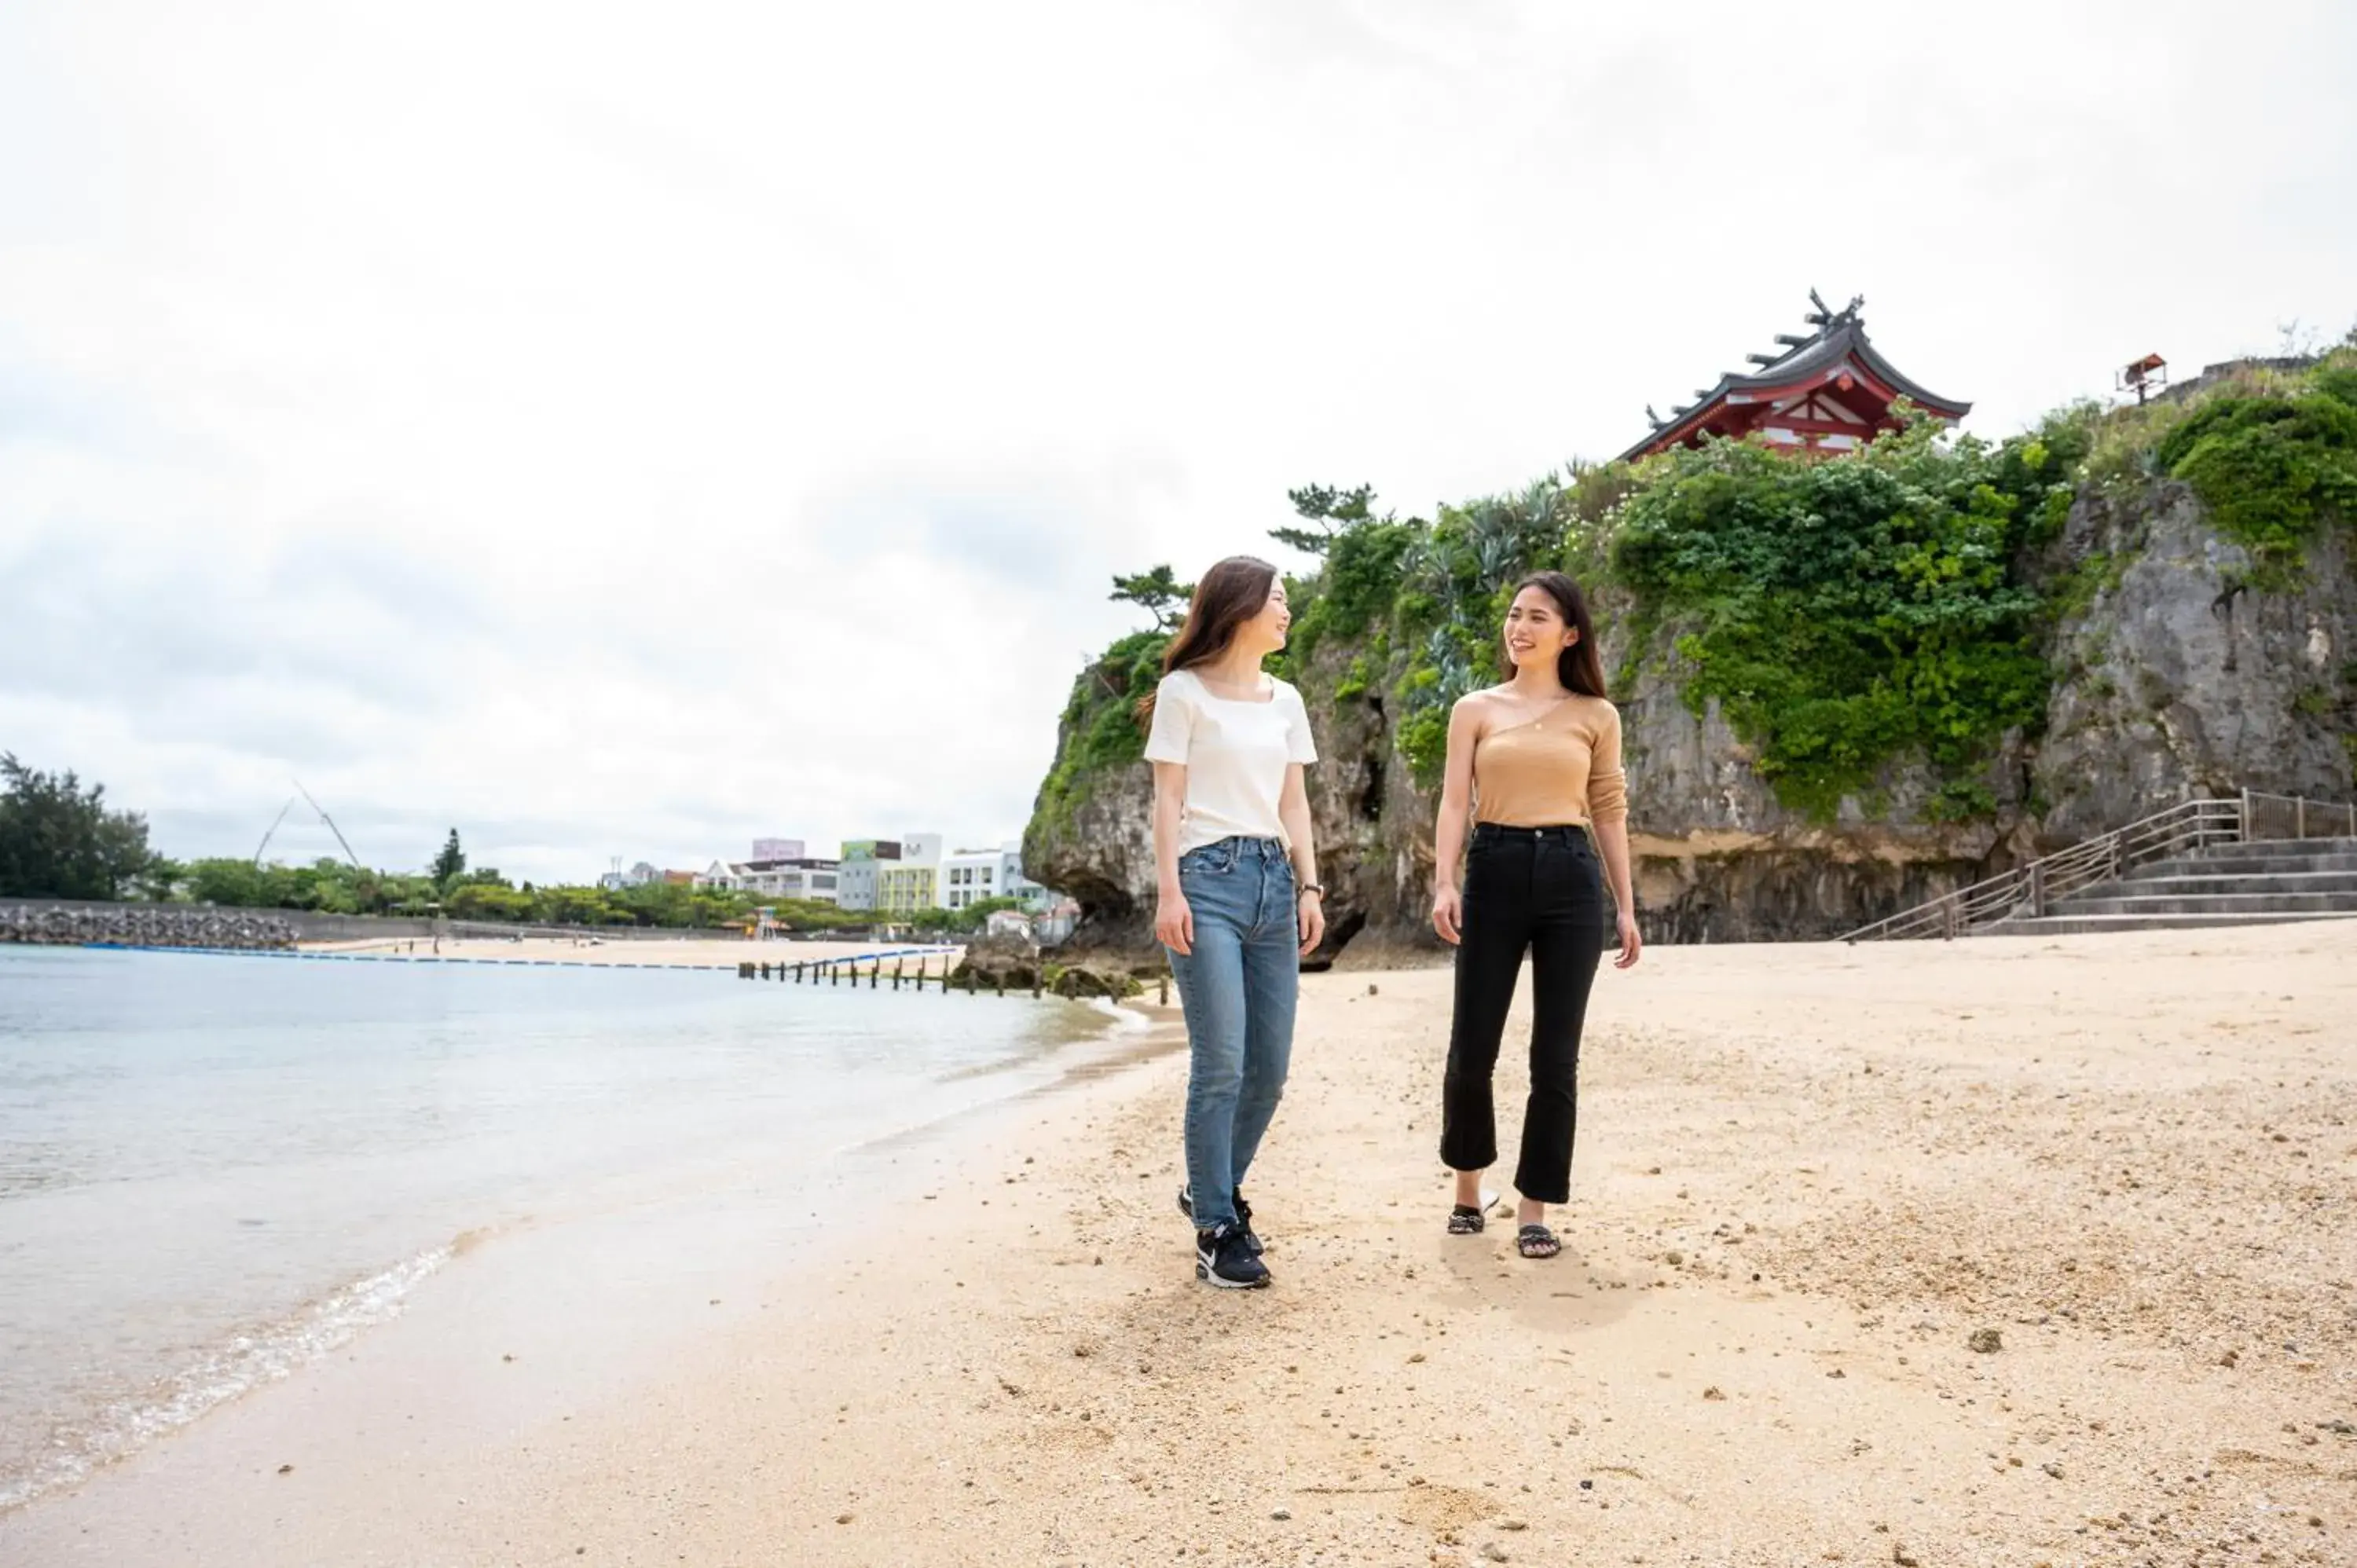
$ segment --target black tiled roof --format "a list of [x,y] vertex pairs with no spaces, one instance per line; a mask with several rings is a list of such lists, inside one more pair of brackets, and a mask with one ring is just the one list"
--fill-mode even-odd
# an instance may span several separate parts
[[1724,374],[1715,385],[1698,393],[1694,403],[1682,406],[1621,455],[1620,460],[1631,459],[1666,436],[1682,436],[1696,416],[1731,393],[1781,387],[1824,372],[1846,359],[1910,400],[1946,418],[1961,419],[1973,405],[1932,392],[1903,375],[1874,348],[1858,317],[1863,299],[1855,299],[1838,314],[1820,309],[1811,319],[1819,328],[1806,338],[1783,340],[1790,346],[1749,374]]

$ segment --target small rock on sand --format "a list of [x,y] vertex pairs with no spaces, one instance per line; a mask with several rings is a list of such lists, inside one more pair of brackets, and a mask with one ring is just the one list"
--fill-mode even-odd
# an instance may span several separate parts
[[1989,1327],[1975,1330],[1968,1340],[1969,1348],[1977,1353],[1995,1353],[2004,1348],[2000,1330]]
[[1291,1520],[1293,1516],[1290,1509],[1280,1507],[1272,1510],[1270,1517],[1275,1520],[1283,1521]]

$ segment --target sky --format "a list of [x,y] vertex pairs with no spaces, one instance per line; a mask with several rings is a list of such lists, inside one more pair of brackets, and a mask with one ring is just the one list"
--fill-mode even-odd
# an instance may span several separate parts
[[[802,4],[14,0],[0,8],[0,750],[103,782],[172,855],[250,854],[300,779],[372,865],[422,867],[454,825],[477,862],[538,881],[588,879],[613,858],[695,868],[773,833],[811,843],[928,830],[978,846],[1020,834],[1082,660],[1141,616],[1104,598],[1112,573],[1263,553],[1296,485],[1368,483],[1404,513],[1517,488],[1576,457],[1604,458],[1800,317],[1813,285],[1835,306],[1859,293],[1877,347],[1928,389],[1976,403],[1966,428],[2000,437],[2154,350],[2179,371],[2357,323],[2357,9],[2325,0],[1853,8],[1299,0]],[[336,844],[299,805],[271,852],[306,861]]]

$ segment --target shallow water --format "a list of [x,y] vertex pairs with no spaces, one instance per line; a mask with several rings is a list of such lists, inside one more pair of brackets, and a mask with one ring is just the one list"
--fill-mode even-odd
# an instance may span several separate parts
[[19,1504],[324,1354],[399,1310],[457,1252],[511,1227],[560,1225],[757,1176],[772,1185],[817,1175],[843,1152],[1041,1085],[1084,1060],[1106,1017],[1072,1003],[744,983],[713,972],[308,962],[272,957],[0,948],[0,1510]]

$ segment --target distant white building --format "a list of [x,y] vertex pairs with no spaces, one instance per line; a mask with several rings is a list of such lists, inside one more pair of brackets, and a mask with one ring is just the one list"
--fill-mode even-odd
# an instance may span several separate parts
[[790,859],[749,861],[731,867],[736,890],[783,898],[830,903],[837,902],[839,888],[838,861],[797,856]]
[[960,909],[989,899],[1014,898],[1028,908],[1043,908],[1050,897],[1047,889],[1024,876],[1019,843],[1008,843],[990,850],[961,851],[943,858],[941,886],[942,908]]
[[1069,898],[1058,898],[1051,896],[1050,900],[1032,919],[1032,936],[1042,948],[1059,945],[1070,938],[1076,927],[1081,915],[1080,905]]
[[616,892],[663,880],[664,873],[648,862],[640,861],[626,872],[617,869],[611,870],[598,877],[597,886],[606,891]]
[[756,838],[752,843],[749,861],[790,861],[806,858],[806,846],[802,839],[771,838]]
[[754,860],[738,863],[713,862],[706,871],[694,878],[694,886],[715,890],[753,893],[775,897],[835,903],[838,890],[838,863],[833,860],[799,857],[791,859]]

